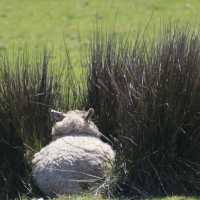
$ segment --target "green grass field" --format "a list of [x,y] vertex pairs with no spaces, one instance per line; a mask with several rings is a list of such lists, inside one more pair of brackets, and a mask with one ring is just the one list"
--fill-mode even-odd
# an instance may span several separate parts
[[[58,55],[63,52],[60,48],[63,44],[65,39],[68,48],[69,48],[71,56],[74,62],[79,58],[79,49],[80,45],[79,40],[79,32],[82,40],[82,45],[88,45],[90,36],[95,27],[96,21],[103,21],[103,23],[108,29],[115,23],[115,31],[118,33],[128,32],[132,26],[132,31],[140,29],[144,31],[151,17],[151,21],[147,31],[151,34],[154,29],[154,25],[159,30],[159,24],[164,20],[179,21],[180,24],[184,24],[188,21],[192,22],[199,21],[200,2],[197,0],[176,0],[172,1],[168,0],[151,0],[147,1],[143,0],[120,0],[116,1],[110,0],[83,0],[85,1],[79,0],[74,1],[70,0],[60,0],[56,1],[52,0],[15,0],[0,0],[0,23],[1,27],[0,36],[0,48],[6,48],[9,53],[12,53],[13,48],[18,49],[23,48],[25,44],[33,46],[41,42],[46,44],[48,43],[54,46],[55,54]],[[115,21],[116,15],[117,16],[116,23]]]

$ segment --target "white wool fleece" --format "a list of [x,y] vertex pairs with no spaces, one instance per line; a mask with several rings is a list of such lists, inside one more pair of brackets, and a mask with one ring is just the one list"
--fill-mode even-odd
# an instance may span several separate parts
[[[51,198],[57,195],[68,194],[80,192],[87,186],[105,177],[104,171],[106,167],[110,167],[115,157],[115,153],[109,145],[103,142],[99,138],[101,134],[95,125],[89,120],[93,114],[91,111],[88,116],[86,112],[77,111],[73,111],[62,115],[62,121],[56,123],[52,129],[53,141],[39,152],[34,155],[33,164],[33,180],[43,193]],[[61,115],[58,111],[52,114],[58,119]]]
[[64,119],[62,121],[58,122],[53,126],[52,131],[52,137],[54,141],[57,137],[58,136],[65,134],[65,135],[69,133],[77,133],[79,132],[86,133],[92,136],[96,137],[100,137],[101,135],[101,134],[95,124],[91,121],[86,121],[84,118],[84,113],[80,111],[72,111],[64,115]]

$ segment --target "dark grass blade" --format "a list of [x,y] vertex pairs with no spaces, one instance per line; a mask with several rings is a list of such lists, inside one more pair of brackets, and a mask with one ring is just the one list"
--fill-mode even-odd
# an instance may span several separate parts
[[98,27],[91,41],[90,54],[89,60],[86,65],[88,69],[88,104],[94,107],[98,116],[98,124],[102,132],[107,136],[113,139],[115,143],[114,147],[117,151],[117,158],[116,175],[118,179],[117,185],[124,189],[125,193],[131,196],[142,196],[146,198],[156,195],[159,196],[176,194],[183,195],[199,195],[200,187],[200,153],[200,137],[199,133],[200,121],[200,57],[199,34],[192,31],[189,25],[182,27],[169,25],[165,26],[159,37],[155,35],[154,38],[147,39],[144,35],[136,34],[137,38],[131,38],[125,35],[119,36],[112,32],[105,32]]
[[53,51],[47,49],[50,47],[36,46],[32,53],[27,47],[22,51],[18,51],[14,52],[13,58],[7,56],[5,51],[0,52],[0,123],[0,149],[1,153],[0,158],[0,190],[1,198],[5,198],[5,196],[12,198],[16,197],[19,191],[23,191],[27,193],[31,193],[33,188],[31,185],[31,175],[30,177],[31,167],[30,162],[34,153],[39,150],[43,146],[49,143],[51,139],[51,132],[52,122],[49,111],[49,108],[61,109],[63,111],[81,106],[80,102],[82,91],[75,76],[70,62],[69,55],[66,55],[62,62],[55,64],[53,57]]

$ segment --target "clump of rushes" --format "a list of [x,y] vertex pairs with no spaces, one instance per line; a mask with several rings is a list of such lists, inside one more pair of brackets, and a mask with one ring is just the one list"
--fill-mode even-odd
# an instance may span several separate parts
[[114,144],[114,148],[117,152],[117,157],[116,172],[114,176],[118,181],[113,184],[113,191],[133,197],[138,196],[146,198],[154,196],[183,195],[200,195],[200,92],[200,42],[199,33],[192,32],[189,26],[183,27],[169,25],[165,27],[160,35],[149,38],[143,34],[137,33],[134,39],[127,35],[117,36],[114,32],[106,32],[98,25],[91,42],[89,59],[86,64],[88,71],[88,104],[94,108],[98,117],[97,124],[103,133],[111,138]]
[[1,50],[0,55],[0,126],[0,198],[14,198],[20,190],[31,194],[32,187],[30,183],[30,163],[33,154],[43,146],[49,142],[51,129],[51,121],[49,113],[49,108],[58,108],[64,111],[68,108],[73,108],[79,106],[81,90],[73,73],[68,53],[66,52],[67,57],[60,61],[60,65],[56,65],[53,58],[53,52],[46,47],[36,46],[32,52],[27,47],[23,50],[14,52],[12,58],[7,55],[6,51]]

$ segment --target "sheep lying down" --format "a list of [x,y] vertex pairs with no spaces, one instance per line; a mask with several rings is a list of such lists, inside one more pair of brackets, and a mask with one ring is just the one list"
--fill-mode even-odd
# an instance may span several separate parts
[[51,110],[51,117],[57,120],[52,129],[52,142],[34,155],[33,164],[33,180],[42,192],[49,197],[53,197],[57,195],[68,194],[76,192],[80,192],[87,186],[105,177],[104,170],[110,167],[114,159],[115,154],[110,145],[101,141],[100,138],[101,134],[96,126],[91,120],[92,115],[94,114],[94,110],[91,107],[87,112],[75,110],[76,111],[70,111],[66,113],[62,113],[57,111]]

